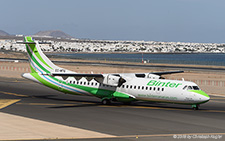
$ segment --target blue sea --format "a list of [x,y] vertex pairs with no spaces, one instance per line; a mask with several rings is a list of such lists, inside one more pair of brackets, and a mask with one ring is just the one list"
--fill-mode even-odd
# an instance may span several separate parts
[[[217,54],[203,53],[199,53],[195,54],[191,53],[189,54],[143,54],[143,60],[150,63],[154,63],[171,64],[186,64],[205,65],[224,66],[225,66],[225,54]],[[59,54],[50,54],[48,55],[52,55],[65,58],[70,58],[88,60],[101,60],[114,61],[133,62],[142,62],[142,54],[138,53],[138,54],[115,53],[77,53],[71,54],[61,53]]]

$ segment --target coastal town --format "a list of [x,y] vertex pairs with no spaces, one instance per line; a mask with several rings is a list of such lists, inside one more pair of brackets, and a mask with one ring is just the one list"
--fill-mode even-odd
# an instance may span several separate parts
[[[80,39],[72,38],[65,40],[61,40],[61,38],[41,38],[35,40],[37,41],[45,43],[40,45],[43,51],[48,52],[72,52],[95,53],[105,52],[112,53],[110,52],[119,53],[140,53],[138,52],[147,53],[225,53],[225,43],[199,43],[177,42],[169,42],[147,41],[131,41],[109,40],[98,40]],[[16,43],[23,40],[11,39],[0,39],[0,49],[3,50],[8,50],[25,52],[25,48],[23,44]]]

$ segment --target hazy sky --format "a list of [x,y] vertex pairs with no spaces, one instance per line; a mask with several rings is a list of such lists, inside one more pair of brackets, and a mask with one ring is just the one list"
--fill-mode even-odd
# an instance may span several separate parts
[[61,30],[77,38],[101,39],[120,40],[134,40],[157,41],[171,41],[194,42],[204,42],[225,43],[225,0],[0,0],[0,30],[3,30],[11,34],[19,34],[30,35],[45,30]]

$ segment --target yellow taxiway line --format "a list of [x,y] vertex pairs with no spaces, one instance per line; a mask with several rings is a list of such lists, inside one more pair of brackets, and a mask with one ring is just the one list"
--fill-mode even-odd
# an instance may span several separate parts
[[17,102],[21,100],[17,99],[0,99],[0,109],[2,109]]
[[1,91],[0,92],[1,93],[9,95],[12,95],[22,97],[28,97],[30,96],[19,94],[7,92]]

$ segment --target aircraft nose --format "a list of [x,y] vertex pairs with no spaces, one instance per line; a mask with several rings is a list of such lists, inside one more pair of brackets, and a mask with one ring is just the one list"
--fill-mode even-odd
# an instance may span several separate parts
[[210,96],[209,98],[208,93],[207,95],[204,91],[200,90],[193,90],[191,91],[195,93],[199,96],[195,97],[197,98],[196,101],[198,99],[199,102],[203,102],[204,103],[210,100]]
[[208,96],[209,95],[202,91],[198,93],[201,95],[201,100],[202,102],[206,102],[210,100],[210,97]]
[[209,101],[210,99],[211,98],[207,95],[208,96],[203,96],[202,100],[205,101]]

